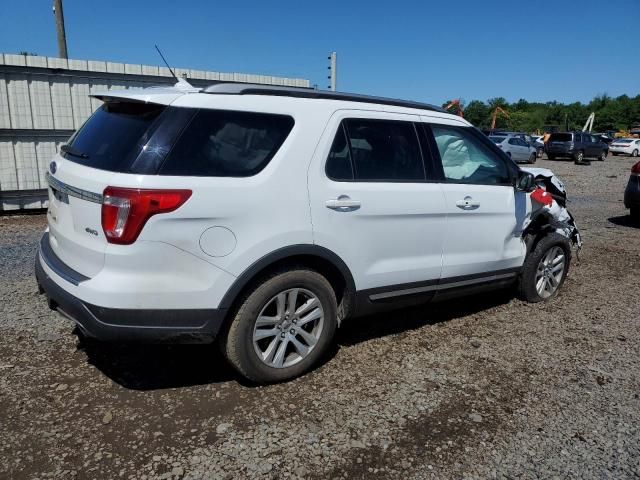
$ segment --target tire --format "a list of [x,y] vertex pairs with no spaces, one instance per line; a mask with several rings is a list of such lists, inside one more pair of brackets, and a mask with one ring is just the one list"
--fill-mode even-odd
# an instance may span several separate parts
[[638,157],[639,153],[638,149],[634,149],[631,155],[633,157]]
[[[571,255],[571,248],[569,240],[565,237],[557,233],[552,233],[541,238],[535,247],[526,257],[518,285],[518,292],[520,297],[530,303],[545,302],[549,301],[555,297],[562,286],[569,270]],[[549,265],[549,269],[553,278],[552,283],[547,283],[546,270],[541,271],[540,268],[544,269],[543,263],[547,260],[547,255],[553,255],[552,261],[556,259],[555,253],[560,254],[561,251],[563,256],[562,260],[563,264],[562,271],[553,274],[552,270],[561,264]],[[537,283],[542,280],[542,293],[537,287]],[[552,291],[545,289],[548,286],[554,285]]]
[[544,153],[544,149],[541,147],[537,149],[537,156],[538,158],[542,158]]
[[640,207],[631,207],[630,210],[630,215],[632,220],[637,223],[640,223]]
[[579,164],[585,163],[584,162],[584,153],[583,151],[579,151],[574,157],[574,163]]
[[[229,327],[223,342],[223,351],[230,364],[245,378],[256,383],[274,383],[292,379],[306,372],[325,354],[333,339],[337,326],[337,305],[335,293],[327,279],[318,272],[300,267],[277,272],[270,276],[245,295]],[[290,314],[291,293],[295,290],[296,295],[294,311],[299,312],[305,303],[312,305],[311,300],[315,299],[317,306],[299,316]],[[316,317],[321,316],[302,325],[297,323],[309,317]],[[267,361],[260,358],[258,350],[267,356]],[[257,326],[259,316],[267,322]],[[302,354],[302,347],[309,349],[308,353]],[[272,331],[276,335],[264,335]],[[313,343],[307,339],[316,337]]]
[[550,160],[555,160],[556,158],[556,156],[551,154],[547,154],[547,158]]
[[613,157],[614,156],[618,156],[618,153],[612,152]]
[[598,159],[600,161],[605,161],[606,158],[608,154],[609,153],[605,150],[603,150],[599,156]]
[[535,164],[538,157],[537,158],[537,153],[531,153],[531,154],[528,161],[529,164]]

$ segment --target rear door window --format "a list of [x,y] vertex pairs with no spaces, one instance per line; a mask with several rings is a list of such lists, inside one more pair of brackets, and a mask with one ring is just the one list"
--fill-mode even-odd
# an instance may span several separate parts
[[344,125],[356,180],[363,181],[414,182],[425,181],[425,172],[419,143],[415,127],[412,122],[362,119],[349,119],[344,121]]
[[66,147],[61,148],[61,154],[68,160],[98,169],[116,172],[128,171],[130,164],[137,156],[141,148],[139,143],[153,124],[158,120],[166,107],[161,105],[127,102],[107,102],[100,107],[70,139]]
[[175,145],[158,173],[165,175],[233,177],[247,177],[259,173],[275,155],[286,139],[293,127],[294,121],[292,117],[284,115],[234,111],[210,110],[202,110],[197,112]]

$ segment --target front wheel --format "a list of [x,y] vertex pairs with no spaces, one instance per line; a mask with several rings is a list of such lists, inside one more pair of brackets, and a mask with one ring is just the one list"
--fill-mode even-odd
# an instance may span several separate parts
[[521,298],[532,303],[548,301],[555,297],[565,280],[569,269],[571,254],[571,249],[569,241],[566,237],[557,233],[552,233],[542,238],[528,255],[524,263],[518,287]]
[[329,348],[337,326],[337,305],[335,292],[325,277],[315,271],[300,268],[279,272],[269,277],[246,296],[231,323],[224,344],[224,353],[229,361],[242,376],[256,383],[268,383],[288,380],[307,372]]
[[556,158],[556,156],[551,154],[547,154],[547,158],[550,160],[555,160]]
[[635,222],[636,222],[640,223],[640,207],[631,207],[630,209],[630,213],[631,219]]
[[536,162],[537,158],[537,153],[533,152],[535,153],[531,153],[531,154],[528,161],[529,164],[534,164]]
[[638,149],[634,149],[631,156],[634,157],[638,157],[639,153]]
[[602,151],[598,158],[599,161],[605,161],[606,158],[608,153],[607,151]]
[[584,152],[582,151],[578,151],[574,158],[576,164],[580,164],[584,162]]

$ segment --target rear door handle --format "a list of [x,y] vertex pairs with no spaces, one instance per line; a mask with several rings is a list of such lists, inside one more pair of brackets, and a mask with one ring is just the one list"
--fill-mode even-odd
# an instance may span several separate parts
[[479,202],[473,200],[473,198],[469,196],[466,196],[465,198],[456,202],[456,206],[464,210],[474,210],[478,208],[479,208],[480,204]]
[[327,200],[325,203],[326,207],[330,209],[342,212],[346,212],[353,211],[359,209],[361,205],[360,201],[349,199],[351,198],[345,195],[341,195],[336,199]]

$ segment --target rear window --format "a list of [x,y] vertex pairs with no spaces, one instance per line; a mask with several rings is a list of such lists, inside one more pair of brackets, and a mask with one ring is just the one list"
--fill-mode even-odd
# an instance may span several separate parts
[[569,142],[572,141],[572,135],[569,133],[554,133],[550,135],[549,141],[565,142]]
[[71,138],[60,153],[68,160],[94,168],[110,171],[126,171],[133,160],[140,151],[139,142],[153,123],[157,120],[166,107],[154,104],[109,102],[102,105]]
[[172,149],[160,170],[161,175],[205,176],[228,177],[245,177],[257,174],[268,164],[286,139],[294,125],[294,120],[291,116],[248,112],[213,110],[199,110],[195,115]]

